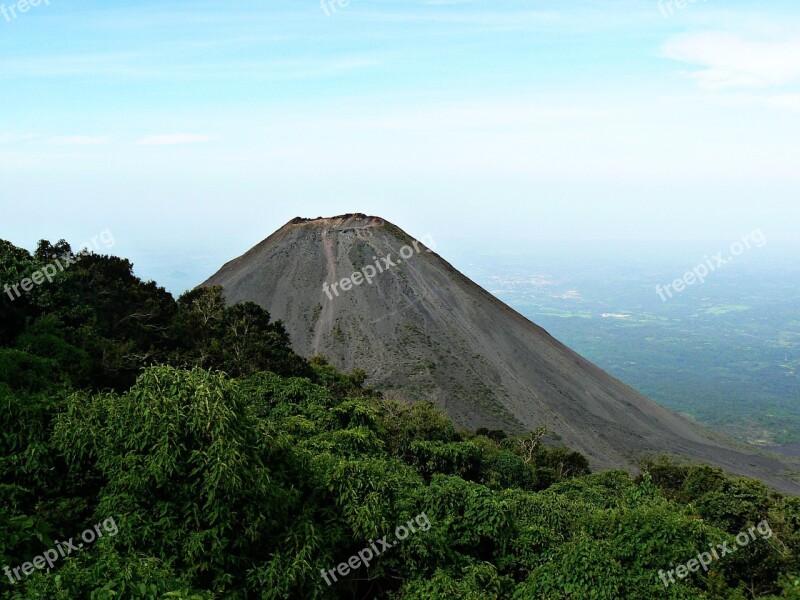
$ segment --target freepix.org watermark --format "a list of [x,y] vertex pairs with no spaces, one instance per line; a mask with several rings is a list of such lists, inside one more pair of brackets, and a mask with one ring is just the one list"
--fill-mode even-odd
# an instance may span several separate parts
[[399,251],[400,258],[393,260],[391,253],[384,257],[373,256],[374,266],[370,264],[337,282],[331,284],[327,282],[323,283],[322,288],[329,300],[333,300],[334,296],[338,297],[340,291],[345,292],[350,291],[355,286],[359,286],[366,282],[369,286],[377,276],[411,258],[422,250],[420,246],[423,242],[428,252],[436,247],[430,235],[424,237],[422,242],[414,239],[411,244],[403,246]]
[[18,2],[8,5],[0,4],[0,12],[7,23],[10,23],[21,15],[27,13],[32,8],[36,8],[43,4],[46,6],[50,6],[50,0],[19,0]]
[[762,539],[768,539],[773,536],[773,532],[768,522],[765,520],[751,527],[746,531],[741,532],[735,536],[735,543],[726,541],[721,544],[710,544],[710,551],[702,552],[688,562],[666,572],[661,569],[658,574],[660,579],[666,589],[671,583],[675,583],[674,573],[680,579],[684,579],[691,573],[698,572],[700,568],[707,572],[712,562],[735,552],[739,547],[743,547],[756,540],[756,531]]
[[666,18],[673,15],[676,9],[681,10],[687,7],[688,5],[700,2],[705,2],[708,0],[659,0],[658,7],[662,15]]
[[23,575],[27,576],[33,573],[35,569],[41,570],[54,568],[55,564],[60,558],[64,558],[83,549],[84,544],[88,545],[103,537],[104,532],[110,537],[117,536],[118,528],[113,516],[100,523],[96,524],[91,528],[84,531],[80,537],[84,542],[73,542],[74,536],[63,542],[55,541],[55,548],[50,548],[41,555],[34,557],[32,560],[12,569],[5,565],[4,572],[12,584],[21,580],[20,569]]
[[338,8],[347,8],[350,4],[352,0],[320,0],[320,5],[325,15],[329,17],[338,12]]
[[420,531],[428,531],[432,524],[425,513],[421,513],[414,518],[410,520],[405,524],[397,527],[394,534],[396,539],[392,542],[388,541],[388,535],[376,541],[370,540],[368,546],[349,558],[347,562],[343,562],[336,567],[326,571],[321,569],[321,574],[328,586],[338,581],[336,573],[343,577],[347,576],[351,570],[355,571],[363,565],[368,569],[372,560],[385,551],[398,545],[399,541],[405,540],[412,533],[416,533],[415,522]]
[[12,301],[21,297],[22,293],[31,291],[35,285],[40,285],[46,281],[50,284],[56,275],[81,260],[84,255],[90,251],[100,250],[100,242],[106,250],[115,245],[115,240],[109,229],[105,231],[91,239],[91,243],[85,243],[80,246],[77,254],[67,253],[60,257],[53,255],[54,261],[46,265],[41,269],[36,271],[16,284],[4,284],[3,290]]
[[656,292],[664,303],[673,296],[673,292],[680,293],[688,287],[697,283],[704,283],[708,275],[725,265],[732,262],[734,258],[742,254],[747,250],[751,249],[753,245],[761,249],[768,242],[760,228],[742,237],[742,239],[731,244],[728,256],[723,256],[725,251],[720,251],[711,257],[705,256],[705,261],[686,273],[680,278],[664,286],[656,285]]

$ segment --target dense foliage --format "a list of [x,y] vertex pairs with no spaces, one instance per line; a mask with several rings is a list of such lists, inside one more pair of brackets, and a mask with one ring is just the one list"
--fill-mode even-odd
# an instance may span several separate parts
[[[637,479],[619,470],[592,475],[582,455],[542,443],[543,429],[512,438],[499,431],[460,432],[431,404],[408,405],[384,399],[364,385],[364,373],[341,374],[319,357],[307,362],[292,351],[284,328],[255,304],[226,307],[219,288],[195,290],[175,301],[164,289],[135,277],[127,260],[89,254],[67,270],[17,299],[0,299],[0,566],[17,567],[98,523],[114,518],[117,531],[13,583],[4,575],[0,597],[9,599],[126,598],[304,598],[483,599],[800,598],[800,501],[775,494],[756,481],[729,477],[711,466],[679,466],[664,460],[648,463]],[[666,588],[657,575],[765,520],[773,532]],[[34,255],[0,241],[0,282],[18,282],[69,246],[42,242]],[[423,513],[430,523],[376,557],[368,569],[363,564],[329,585],[323,575]]]

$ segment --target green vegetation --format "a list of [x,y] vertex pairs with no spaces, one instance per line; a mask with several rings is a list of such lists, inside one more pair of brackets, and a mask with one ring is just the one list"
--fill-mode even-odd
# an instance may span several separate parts
[[[307,361],[293,353],[284,328],[255,304],[226,307],[218,287],[191,291],[176,300],[153,283],[137,279],[128,260],[92,255],[17,300],[0,299],[0,566],[15,568],[96,523],[113,516],[119,532],[60,560],[51,572],[37,570],[13,584],[4,575],[0,595],[3,599],[320,599],[324,598],[483,599],[800,598],[800,500],[775,494],[756,481],[728,477],[716,468],[678,466],[662,460],[646,464],[638,479],[618,470],[593,475],[581,454],[541,444],[544,428],[513,438],[500,431],[459,432],[432,404],[389,401],[365,386],[366,373],[341,374],[320,357]],[[760,539],[666,589],[657,576],[766,518],[775,536]],[[432,524],[329,587],[321,575],[424,511]],[[69,246],[42,242],[34,255],[0,241],[0,282],[16,282]]]

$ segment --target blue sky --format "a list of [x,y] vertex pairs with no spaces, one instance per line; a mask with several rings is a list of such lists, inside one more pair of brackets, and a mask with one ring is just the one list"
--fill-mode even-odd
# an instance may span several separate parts
[[43,0],[39,6],[0,20],[0,236],[31,249],[38,238],[85,240],[109,228],[115,235],[117,253],[130,256],[145,269],[159,252],[215,265],[244,251],[295,216],[324,216],[357,211],[383,216],[413,234],[493,240],[736,239],[758,227],[772,240],[798,239],[800,216],[800,9],[795,1],[750,2],[703,0],[670,9],[664,1],[583,1],[355,0],[325,9],[316,1],[158,2]]

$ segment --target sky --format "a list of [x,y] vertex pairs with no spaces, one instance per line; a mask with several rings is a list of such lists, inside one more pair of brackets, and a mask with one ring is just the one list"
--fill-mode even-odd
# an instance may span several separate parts
[[358,212],[382,216],[415,236],[517,244],[563,240],[735,240],[759,227],[770,240],[800,241],[800,7],[795,0],[600,1],[416,0],[273,0],[225,2],[39,0],[36,6],[0,0],[0,237],[31,250],[40,238],[69,240],[76,245],[105,231],[113,232],[115,253],[132,258],[142,276],[212,272],[292,219]]

